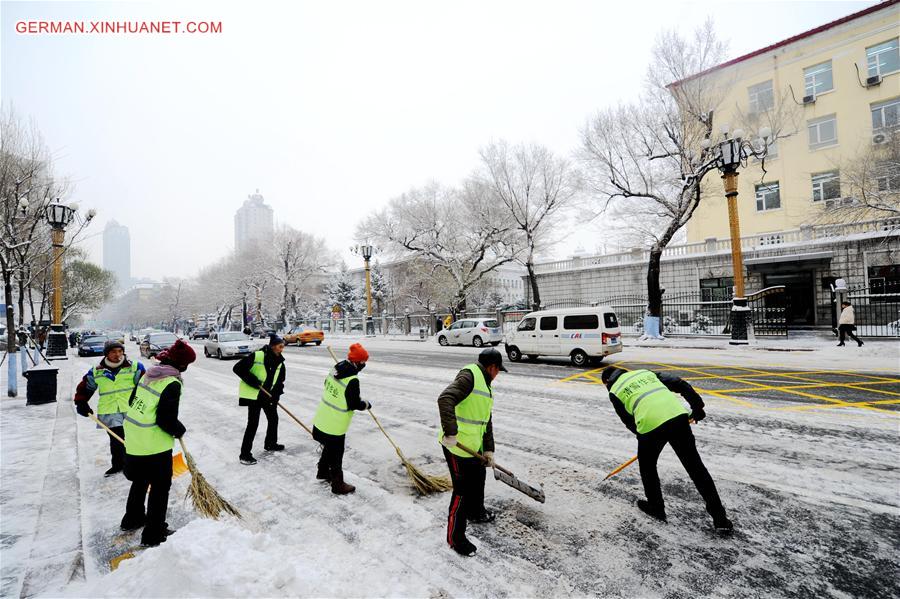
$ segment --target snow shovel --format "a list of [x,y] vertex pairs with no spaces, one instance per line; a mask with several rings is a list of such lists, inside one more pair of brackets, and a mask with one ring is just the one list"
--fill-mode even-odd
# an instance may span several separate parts
[[[538,489],[520,480],[510,471],[495,463],[493,469],[495,479],[525,494],[541,503],[545,503],[545,495],[543,489]],[[457,447],[479,459],[486,464],[487,460],[484,455],[469,448],[457,441]]]
[[[175,479],[187,473],[189,470],[182,453],[178,453],[172,455],[172,468],[173,470],[172,479]],[[107,431],[109,435],[110,435],[124,445],[125,441],[97,418],[93,414],[89,414],[89,417],[97,424]]]

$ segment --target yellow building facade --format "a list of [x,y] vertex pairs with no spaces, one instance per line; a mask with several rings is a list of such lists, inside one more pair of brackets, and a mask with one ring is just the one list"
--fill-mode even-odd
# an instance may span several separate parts
[[[820,221],[823,211],[851,202],[846,185],[841,190],[840,167],[868,151],[874,143],[884,143],[897,128],[900,109],[900,2],[890,0],[715,67],[708,72],[724,92],[712,119],[717,136],[724,125],[743,128],[748,139],[755,138],[760,126],[770,125],[789,137],[778,139],[765,162],[766,174],[754,159],[740,172],[738,204],[741,236],[759,235],[761,245],[780,242],[778,234]],[[729,238],[728,213],[721,180],[713,175],[707,177],[703,201],[687,227],[687,243]],[[895,186],[895,180],[883,184]]]

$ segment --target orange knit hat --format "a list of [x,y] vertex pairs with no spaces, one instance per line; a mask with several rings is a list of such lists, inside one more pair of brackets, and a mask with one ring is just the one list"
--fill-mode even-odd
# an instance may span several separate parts
[[362,363],[367,361],[369,357],[368,353],[360,343],[355,343],[350,346],[347,356],[347,358],[350,362],[357,363]]

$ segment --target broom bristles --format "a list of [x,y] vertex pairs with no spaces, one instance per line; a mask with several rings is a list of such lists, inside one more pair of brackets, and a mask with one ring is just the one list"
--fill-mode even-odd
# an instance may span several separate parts
[[429,476],[419,470],[415,465],[410,462],[398,451],[398,455],[407,472],[408,477],[417,491],[422,495],[429,495],[433,493],[446,492],[452,488],[452,483],[448,476]]
[[199,471],[192,457],[187,451],[183,451],[192,478],[186,494],[191,500],[194,507],[202,516],[217,520],[223,512],[241,519],[241,513],[218,493]]

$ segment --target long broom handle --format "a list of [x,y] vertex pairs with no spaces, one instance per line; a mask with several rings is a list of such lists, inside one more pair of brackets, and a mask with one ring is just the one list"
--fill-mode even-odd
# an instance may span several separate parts
[[95,417],[93,413],[89,414],[90,419],[107,431],[110,435],[124,445],[126,441],[121,437],[111,430],[111,428],[104,424],[99,419]]
[[[482,454],[476,451],[471,449],[465,445],[457,441],[457,447],[477,458],[484,464],[487,464],[488,462],[487,458]],[[499,465],[495,461],[493,467],[511,476],[515,477],[515,475],[510,471]]]
[[[604,481],[610,478],[626,468],[636,461],[638,458],[637,454],[612,471],[603,479]],[[690,424],[696,424],[696,421],[692,419],[688,419]]]
[[[307,432],[311,435],[313,434],[311,430],[300,420],[287,408],[279,402],[276,404],[283,410],[299,425]],[[268,397],[272,398],[271,393],[262,387],[260,388]]]

